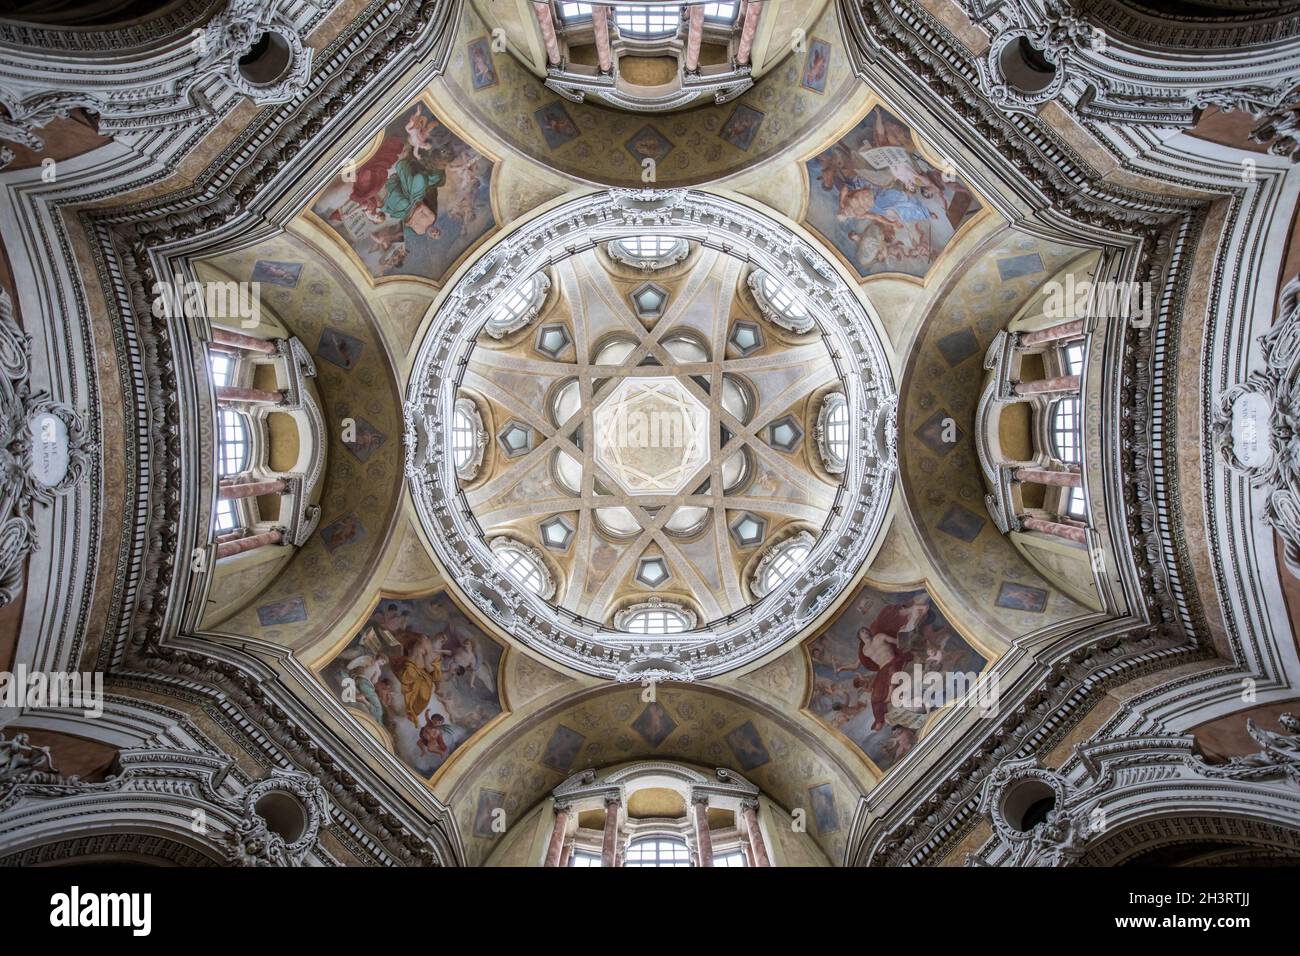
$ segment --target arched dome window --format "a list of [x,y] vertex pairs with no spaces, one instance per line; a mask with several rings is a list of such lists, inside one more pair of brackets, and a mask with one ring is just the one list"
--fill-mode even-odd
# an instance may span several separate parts
[[691,858],[689,848],[684,840],[671,837],[649,837],[632,841],[628,846],[624,863],[625,867],[691,867]]
[[597,350],[592,363],[594,365],[621,365],[637,347],[637,341],[629,337],[618,335],[609,338],[602,343]]
[[755,572],[753,580],[753,590],[760,597],[768,594],[791,578],[811,553],[814,542],[812,535],[804,531],[771,548],[763,557]]
[[799,299],[792,284],[765,272],[756,270],[749,277],[748,284],[762,312],[768,320],[782,327],[798,333],[808,332],[813,328],[814,322],[807,308]]
[[460,396],[455,403],[450,434],[451,453],[458,476],[464,480],[471,480],[477,476],[487,443],[487,437],[478,408],[472,399]]
[[501,302],[486,322],[486,332],[494,338],[499,339],[529,325],[540,313],[550,287],[550,280],[540,271],[527,281],[510,288],[504,295]]
[[615,7],[615,19],[620,33],[630,37],[663,37],[676,33],[681,20],[681,9],[677,6],[654,6],[639,4],[626,4]]
[[1059,460],[1066,463],[1081,463],[1081,428],[1079,399],[1072,397],[1059,399],[1052,407],[1051,418],[1051,435],[1054,453]]
[[754,470],[751,459],[752,454],[748,448],[743,448],[726,458],[722,466],[722,477],[725,494],[737,493],[749,479]]
[[612,240],[606,247],[608,254],[617,261],[649,271],[668,267],[685,259],[689,253],[689,245],[686,240],[677,237],[658,235],[642,235]]
[[537,550],[511,538],[502,537],[493,540],[490,546],[502,571],[524,588],[544,599],[548,599],[553,596],[556,584]]
[[608,536],[616,538],[627,538],[637,536],[643,529],[631,510],[623,506],[613,506],[594,509],[593,516],[600,531]]
[[671,602],[653,599],[648,603],[633,605],[615,615],[615,626],[620,630],[635,634],[657,635],[682,633],[694,628],[696,621],[695,614],[686,608]]
[[723,382],[721,404],[726,411],[743,423],[748,423],[753,413],[755,404],[753,395],[749,385],[737,376],[724,373]]
[[582,404],[580,384],[577,379],[571,379],[564,383],[552,393],[550,404],[550,415],[552,422],[557,428],[563,425],[580,410]]
[[553,459],[553,473],[558,483],[568,492],[575,495],[581,495],[583,476],[583,464],[566,452],[557,450]]
[[663,527],[666,532],[675,536],[688,537],[695,535],[704,529],[711,515],[710,509],[702,506],[681,505],[677,507],[670,517],[664,522]]
[[684,364],[705,363],[709,362],[709,352],[704,343],[696,336],[686,332],[667,335],[662,341],[662,345],[677,362]]
[[823,399],[818,417],[817,436],[819,449],[825,469],[832,474],[842,473],[846,467],[849,448],[849,420],[847,400],[842,392],[832,392]]
[[238,412],[225,408],[220,414],[219,445],[219,476],[226,477],[240,474],[247,468],[250,449],[248,429],[244,416]]

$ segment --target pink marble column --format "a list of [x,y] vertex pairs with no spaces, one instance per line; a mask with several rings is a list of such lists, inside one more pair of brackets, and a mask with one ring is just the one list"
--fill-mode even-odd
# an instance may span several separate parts
[[216,556],[218,560],[266,546],[279,545],[282,541],[282,533],[278,530],[272,530],[257,534],[245,536],[235,540],[224,542],[218,545],[216,551]]
[[1059,341],[1081,337],[1084,332],[1084,321],[1080,319],[1058,324],[1021,335],[1018,340],[1020,348],[1031,348],[1049,344]]
[[251,388],[243,388],[223,385],[216,388],[216,397],[219,405],[228,405],[232,403],[261,404],[279,405],[284,401],[284,393],[280,391],[273,391]]
[[748,65],[756,32],[758,20],[763,6],[762,0],[749,0],[744,7],[742,27],[736,55],[737,62],[741,65]]
[[592,7],[593,13],[593,27],[598,57],[599,69],[602,74],[610,74],[612,70],[612,59],[609,23],[610,7],[597,5]]
[[699,867],[713,867],[713,854],[707,816],[708,802],[708,796],[702,794],[692,796],[696,841],[699,854]]
[[699,56],[702,39],[705,9],[703,4],[696,4],[688,8],[688,33],[685,51],[684,69],[688,73],[697,73],[699,68]]
[[533,2],[533,8],[538,22],[549,63],[553,66],[558,66],[561,61],[560,51],[550,2]]
[[618,831],[618,819],[621,803],[618,797],[608,797],[605,801],[605,808],[606,816],[602,843],[601,866],[611,868],[615,866],[616,858]]
[[1013,390],[1016,395],[1030,395],[1077,392],[1080,386],[1080,377],[1076,375],[1065,375],[1056,377],[1019,383],[1015,385]]
[[283,493],[288,487],[286,481],[279,479],[272,479],[263,481],[247,482],[238,484],[222,485],[219,489],[218,498],[224,500],[243,499],[262,495]]
[[752,868],[756,866],[754,854],[750,841],[748,833],[742,828],[740,832],[740,843],[742,851],[746,861],[746,866]]
[[1013,472],[1013,476],[1017,481],[1028,482],[1060,487],[1078,487],[1082,485],[1081,475],[1077,472],[1052,470],[1040,468],[1026,467],[1020,467]]
[[756,813],[757,807],[756,803],[745,802],[742,806],[742,815],[745,822],[745,827],[757,867],[771,867],[771,862],[759,826]]
[[569,807],[557,805],[555,809],[555,818],[553,831],[544,862],[544,867],[557,867],[562,865],[562,858],[564,854],[565,840],[570,814]]
[[246,536],[246,532],[244,529],[237,529],[219,535],[214,539],[217,544],[226,543],[232,541],[238,540]]
[[218,345],[233,349],[270,355],[275,354],[277,350],[273,341],[214,327],[212,331],[212,342]]
[[1035,517],[1022,517],[1020,521],[1022,530],[1035,531],[1078,543],[1087,544],[1087,536],[1084,528],[1058,522]]

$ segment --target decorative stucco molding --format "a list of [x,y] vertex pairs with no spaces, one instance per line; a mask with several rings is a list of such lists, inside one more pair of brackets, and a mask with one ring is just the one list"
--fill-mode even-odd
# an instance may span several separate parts
[[[316,776],[276,768],[265,778],[242,787],[233,761],[206,752],[145,747],[121,752],[115,772],[102,782],[86,782],[57,773],[52,764],[48,748],[31,746],[25,734],[10,739],[0,735],[0,829],[9,845],[21,844],[40,834],[66,833],[71,819],[94,820],[102,815],[130,813],[135,824],[161,835],[171,834],[199,847],[209,856],[238,866],[295,866],[309,863],[336,865],[331,855],[319,845],[320,832],[330,823],[330,806]],[[273,829],[260,804],[270,793],[280,796],[300,813],[300,830],[289,840]]]
[[838,410],[846,408],[847,403],[842,392],[834,391],[825,396],[820,403],[814,434],[822,464],[826,471],[831,474],[841,474],[847,462],[842,453],[833,446],[829,438],[830,419]]
[[0,288],[0,607],[11,603],[22,589],[24,559],[38,546],[32,513],[36,504],[49,505],[57,495],[66,495],[91,472],[98,448],[87,434],[81,416],[68,405],[53,401],[45,391],[32,393],[29,381],[31,357],[29,339],[14,319],[11,299],[6,291]]
[[[1187,48],[1174,57],[1158,26],[1131,18],[1117,18],[1129,28],[1119,33],[1109,27],[1111,11],[1075,0],[958,0],[959,7],[991,36],[989,46],[977,62],[982,88],[991,101],[1006,109],[1030,113],[1050,99],[1089,121],[1181,127],[1192,125],[1203,107],[1214,105],[1226,110],[1243,109],[1255,114],[1296,107],[1296,86],[1300,79],[1300,37],[1285,34],[1254,44],[1209,48],[1189,35]],[[1024,88],[1011,73],[1016,57],[1026,44],[1053,69],[1050,78],[1039,72],[1035,89]],[[1190,34],[1198,32],[1186,21],[1181,26]],[[1205,28],[1197,36],[1214,36],[1214,30]]]
[[[1300,722],[1288,713],[1279,718],[1288,735],[1265,731],[1248,719],[1247,730],[1263,749],[1259,753],[1211,764],[1198,754],[1192,736],[1123,737],[1081,745],[1060,770],[1046,769],[1033,758],[1015,758],[1002,763],[984,780],[979,809],[992,823],[994,836],[966,860],[968,865],[1027,866],[1066,866],[1084,861],[1089,855],[1112,856],[1106,847],[1121,837],[1126,856],[1159,846],[1161,827],[1151,825],[1162,818],[1193,819],[1203,816],[1238,822],[1216,836],[1249,844],[1251,829],[1268,828],[1271,835],[1260,842],[1272,842],[1278,853],[1300,858]],[[1025,800],[1052,804],[1037,821],[1024,819]],[[1133,840],[1133,827],[1148,827],[1148,841]]]
[[1247,380],[1225,391],[1213,413],[1212,430],[1214,446],[1222,463],[1247,478],[1253,487],[1263,489],[1266,497],[1264,519],[1282,539],[1285,549],[1285,563],[1291,574],[1300,577],[1300,277],[1290,279],[1281,292],[1275,324],[1258,339],[1265,367],[1250,373]]
[[[199,84],[213,109],[158,116],[161,124],[118,133],[113,143],[78,159],[81,175],[6,189],[24,240],[14,246],[36,251],[21,263],[39,286],[59,294],[23,304],[28,328],[57,329],[70,343],[89,338],[91,307],[77,280],[68,281],[64,264],[92,260],[103,292],[120,371],[124,420],[120,439],[125,477],[118,514],[103,517],[123,541],[104,617],[95,623],[93,662],[102,670],[131,673],[130,686],[147,694],[182,698],[227,728],[235,745],[267,766],[294,767],[319,779],[331,795],[332,833],[359,859],[382,865],[441,865],[455,862],[461,850],[448,810],[432,797],[403,800],[354,750],[325,731],[318,715],[302,707],[286,674],[299,666],[290,655],[271,668],[243,650],[217,647],[192,633],[204,600],[181,601],[174,586],[182,575],[189,595],[204,593],[204,575],[188,559],[206,528],[212,488],[193,478],[211,468],[210,439],[192,418],[207,396],[192,355],[202,342],[202,317],[154,312],[154,277],[186,273],[187,258],[219,254],[220,244],[293,214],[269,211],[291,189],[313,195],[333,167],[316,161],[378,104],[421,87],[445,65],[456,6],[449,0],[375,0],[312,55],[310,80],[292,100],[262,109],[184,189],[116,207],[120,196],[160,182],[175,172],[176,164],[242,96],[217,76]],[[61,630],[40,636],[35,656],[57,668],[79,659],[89,645],[88,616],[71,603],[55,616]],[[99,540],[97,502],[78,491],[84,513],[65,525],[85,535],[63,553],[72,572],[87,566]],[[274,7],[290,16],[304,36],[329,10],[301,0]],[[98,395],[93,358],[85,380],[57,381],[55,394]],[[92,251],[72,246],[67,230],[50,225],[78,217]],[[8,87],[8,65],[28,52],[0,51],[0,86]],[[40,812],[52,820],[62,811],[54,807]],[[206,848],[222,860],[225,848]]]
[[[50,70],[48,49],[0,46],[0,103],[7,115],[0,122],[0,137],[40,152],[43,148],[40,129],[75,108],[85,108],[98,116],[98,132],[108,136],[190,127],[207,128],[243,97],[259,105],[284,103],[307,90],[313,52],[303,39],[334,2],[325,0],[230,0],[225,8],[187,36],[163,38],[124,57],[89,57],[70,53],[60,69]],[[263,83],[252,80],[239,61],[265,35],[284,54],[283,70]]]

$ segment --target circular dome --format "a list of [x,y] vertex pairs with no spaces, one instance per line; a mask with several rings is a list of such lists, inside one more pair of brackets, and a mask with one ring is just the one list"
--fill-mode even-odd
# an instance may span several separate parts
[[[695,679],[746,664],[801,632],[840,597],[870,553],[883,525],[894,475],[894,388],[875,320],[820,252],[785,226],[740,204],[696,191],[613,191],[568,202],[497,243],[466,271],[434,316],[419,346],[407,406],[407,474],[420,519],[452,586],[521,642],[579,671],[620,679]],[[466,395],[482,396],[491,459],[470,481],[456,471],[449,423]],[[662,236],[688,245],[691,253],[663,265],[628,262],[629,237]],[[848,438],[824,436],[818,412],[829,399],[849,411]],[[502,309],[510,310],[510,334],[501,333]]]

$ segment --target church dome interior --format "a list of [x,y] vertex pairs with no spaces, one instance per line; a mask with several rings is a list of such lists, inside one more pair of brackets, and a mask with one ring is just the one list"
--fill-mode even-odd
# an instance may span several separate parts
[[0,17],[0,384],[6,427],[0,546],[0,864],[11,866],[656,868],[1051,868],[1296,866],[1300,861],[1300,492],[1294,417],[1300,365],[1300,7],[1291,2],[1084,0],[648,0],[644,3],[471,0],[96,0],[16,5]]

